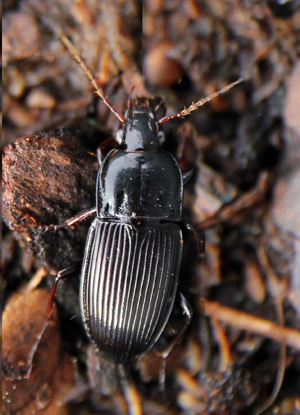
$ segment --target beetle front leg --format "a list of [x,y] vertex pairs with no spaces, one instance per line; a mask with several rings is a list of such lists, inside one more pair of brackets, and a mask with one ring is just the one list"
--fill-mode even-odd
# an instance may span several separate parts
[[114,138],[107,138],[107,139],[103,141],[97,149],[97,159],[100,167],[105,157],[108,153],[111,150],[117,148],[118,143],[117,142]]
[[182,171],[183,181],[184,186],[191,180],[194,174],[194,171],[192,170],[188,170],[183,172]]
[[193,315],[192,309],[190,305],[182,293],[180,291],[180,304],[184,313],[187,318],[185,322],[172,341],[168,345],[165,349],[157,352],[161,357],[162,361],[159,376],[159,382],[160,390],[163,391],[164,389],[166,373],[166,365],[167,359],[170,354],[178,342],[179,342],[190,323]]
[[51,231],[55,231],[59,229],[67,228],[68,227],[72,227],[76,224],[86,219],[93,214],[96,213],[96,207],[92,209],[89,209],[91,210],[81,212],[75,216],[71,218],[66,220],[63,224],[55,225],[53,224],[49,225],[45,225],[37,223],[35,219],[29,215],[26,215],[22,220],[26,219],[30,220],[32,228],[33,227],[35,227],[45,232]]

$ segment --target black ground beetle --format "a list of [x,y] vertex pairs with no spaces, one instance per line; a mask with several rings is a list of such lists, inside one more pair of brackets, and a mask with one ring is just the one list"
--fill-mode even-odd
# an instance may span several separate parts
[[[61,225],[37,226],[45,231],[53,230],[72,225],[95,213],[96,217],[91,225],[87,239],[82,269],[80,292],[81,310],[85,328],[88,336],[105,357],[116,363],[123,363],[133,360],[150,349],[160,336],[168,321],[177,293],[178,279],[181,262],[183,241],[181,228],[183,195],[183,175],[176,160],[169,152],[162,150],[165,135],[160,129],[160,124],[175,118],[182,118],[220,94],[226,91],[242,80],[235,82],[173,116],[157,119],[153,99],[138,98],[129,104],[125,117],[114,109],[109,103],[103,92],[71,43],[64,36],[62,40],[93,85],[97,94],[123,124],[123,129],[119,130],[116,136],[117,148],[110,151],[100,163],[96,187],[96,208],[80,214]],[[51,314],[54,294],[58,281],[74,270],[73,266],[58,273],[53,289],[48,311],[48,319]],[[181,294],[181,304],[185,313],[190,317],[189,307]],[[178,336],[167,350],[170,351]],[[186,328],[186,323],[178,335]]]

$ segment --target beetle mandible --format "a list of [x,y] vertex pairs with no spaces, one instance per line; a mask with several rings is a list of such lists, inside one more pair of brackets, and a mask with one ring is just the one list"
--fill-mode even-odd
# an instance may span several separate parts
[[[177,293],[178,280],[181,262],[183,241],[181,228],[183,197],[183,175],[175,158],[168,152],[162,149],[164,134],[159,125],[176,118],[182,118],[222,93],[227,91],[242,80],[240,79],[183,110],[171,117],[157,118],[153,99],[141,97],[129,102],[125,117],[113,108],[72,44],[63,36],[63,42],[91,82],[96,93],[116,116],[123,125],[116,135],[117,148],[110,151],[100,163],[96,186],[96,208],[82,213],[60,225],[34,225],[46,231],[55,230],[72,225],[96,213],[96,217],[90,227],[86,244],[81,275],[80,292],[81,313],[86,331],[90,339],[107,359],[117,363],[129,362],[148,351],[159,338],[169,319]],[[48,320],[52,312],[53,299],[58,281],[74,270],[73,266],[58,273],[53,289],[48,310]],[[181,304],[186,314],[190,316],[186,301],[181,294]]]

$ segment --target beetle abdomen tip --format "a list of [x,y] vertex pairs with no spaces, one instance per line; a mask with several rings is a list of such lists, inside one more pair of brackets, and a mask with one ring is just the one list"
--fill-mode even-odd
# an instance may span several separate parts
[[96,218],[91,228],[87,242],[85,259],[82,272],[81,291],[81,306],[87,332],[98,348],[107,358],[116,362],[124,362],[132,360],[149,349],[160,335],[166,324],[175,299],[180,263],[181,263],[182,237],[180,227],[173,222],[138,228],[130,224],[107,221]]

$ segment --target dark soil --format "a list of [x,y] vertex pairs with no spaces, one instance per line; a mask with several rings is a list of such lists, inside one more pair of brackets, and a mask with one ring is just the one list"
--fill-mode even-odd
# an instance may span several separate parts
[[[90,414],[125,414],[126,403],[131,402],[131,411],[137,415],[142,405],[144,414],[217,415],[258,415],[273,393],[278,395],[264,414],[294,415],[300,412],[300,168],[300,1],[183,0],[128,1],[8,0],[3,5],[3,219],[3,285],[4,291],[3,344],[4,414]],[[192,224],[201,239],[205,229],[206,251],[199,260],[192,236],[187,233],[180,286],[195,311],[191,325],[167,362],[165,392],[160,392],[158,379],[161,361],[154,352],[131,364],[120,377],[116,367],[99,356],[87,340],[83,331],[78,302],[78,277],[63,282],[57,292],[59,324],[56,315],[34,361],[30,380],[25,379],[31,352],[38,339],[41,316],[46,315],[48,292],[57,271],[82,260],[90,219],[70,229],[44,233],[34,226],[33,219],[42,224],[58,224],[95,204],[95,182],[98,168],[95,154],[102,141],[114,136],[119,127],[119,121],[95,95],[90,84],[58,38],[65,33],[75,45],[116,109],[124,114],[129,94],[159,96],[164,99],[169,116],[241,77],[244,81],[182,120],[171,121],[163,125],[167,138],[167,148],[176,155],[183,170],[194,170],[193,178],[186,187],[184,220]],[[183,317],[174,309],[173,326]],[[158,347],[173,334],[167,329]],[[274,322],[270,330],[263,328],[266,321]]]

